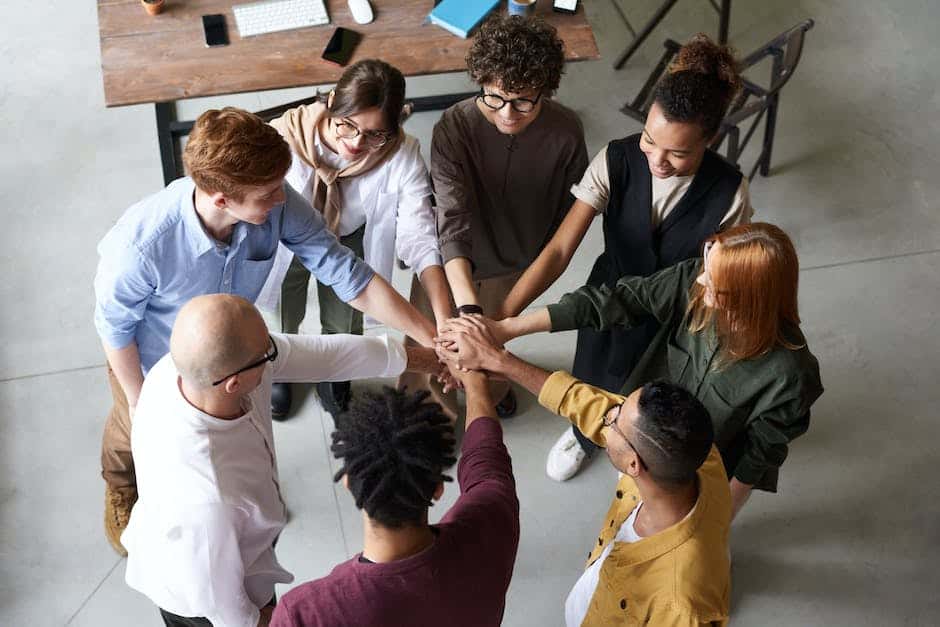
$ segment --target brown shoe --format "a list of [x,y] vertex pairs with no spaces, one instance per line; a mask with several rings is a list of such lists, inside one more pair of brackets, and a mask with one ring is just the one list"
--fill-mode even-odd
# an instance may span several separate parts
[[105,533],[109,542],[116,552],[123,557],[127,557],[127,552],[120,542],[120,537],[127,526],[132,509],[137,499],[136,489],[131,497],[106,485],[104,519]]

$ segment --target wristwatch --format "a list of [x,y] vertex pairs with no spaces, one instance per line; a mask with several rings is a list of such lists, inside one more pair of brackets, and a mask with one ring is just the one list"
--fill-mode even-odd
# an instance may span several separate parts
[[479,305],[475,304],[465,304],[457,307],[457,312],[458,316],[462,314],[478,314],[482,315],[484,312],[483,308]]

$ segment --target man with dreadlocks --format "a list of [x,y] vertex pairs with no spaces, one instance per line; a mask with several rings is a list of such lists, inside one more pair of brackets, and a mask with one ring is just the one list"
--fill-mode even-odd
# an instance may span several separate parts
[[358,398],[347,412],[338,416],[331,449],[343,465],[334,478],[342,480],[363,512],[363,552],[334,568],[327,577],[301,585],[285,595],[275,610],[271,627],[344,626],[478,627],[500,625],[519,540],[519,509],[510,459],[484,375],[476,372],[459,373],[467,396],[466,427],[457,474],[461,495],[437,525],[428,525],[428,508],[442,495],[446,469],[454,463],[455,438],[451,423],[438,404],[426,402],[427,391],[412,395],[391,389]]
[[398,376],[408,367],[431,371],[440,367],[431,348],[405,347],[399,341],[378,337],[269,334],[260,314],[249,302],[235,295],[217,294],[195,297],[182,308],[176,318],[170,340],[170,353],[156,363],[144,381],[131,432],[131,446],[136,463],[139,498],[120,541],[128,550],[126,582],[147,596],[159,607],[166,626],[268,626],[276,584],[291,582],[294,577],[277,562],[273,545],[287,521],[279,486],[271,416],[271,393],[273,381],[298,382]]

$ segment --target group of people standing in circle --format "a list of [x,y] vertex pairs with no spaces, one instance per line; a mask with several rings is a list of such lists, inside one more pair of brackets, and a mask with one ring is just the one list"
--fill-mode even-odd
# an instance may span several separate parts
[[[184,156],[190,175],[128,210],[99,246],[96,321],[108,358],[115,404],[106,426],[102,453],[107,537],[119,552],[129,552],[127,582],[156,602],[167,625],[497,624],[502,617],[519,539],[519,504],[499,421],[517,412],[513,382],[537,395],[542,405],[571,421],[548,453],[545,472],[555,481],[567,481],[603,448],[622,476],[586,568],[563,605],[566,624],[724,624],[729,616],[730,564],[727,541],[731,522],[754,489],[775,492],[789,443],[808,429],[811,406],[822,393],[819,368],[798,325],[798,258],[789,236],[774,225],[754,221],[746,176],[710,148],[741,81],[731,52],[700,34],[685,44],[658,86],[642,132],[611,141],[589,160],[579,116],[553,98],[564,71],[564,47],[553,27],[538,19],[498,15],[482,25],[467,56],[468,70],[481,92],[445,111],[433,130],[428,170],[416,139],[405,132],[405,78],[380,59],[356,62],[322,100],[289,111],[269,124],[235,108],[206,112],[197,122]],[[332,450],[344,464],[339,474],[365,515],[363,552],[322,579],[303,584],[275,603],[274,584],[292,580],[273,555],[273,545],[287,521],[279,488],[270,421],[290,415],[292,382],[316,380],[319,398],[337,421]],[[531,332],[579,330],[571,373],[544,371],[507,350],[506,342]],[[596,217],[603,220],[604,246],[583,286],[549,307],[524,311],[564,273]],[[458,475],[462,496],[437,526],[426,516],[456,458],[454,428],[460,421],[459,390],[466,394],[466,415]],[[299,337],[311,272],[316,278],[322,333],[336,338]],[[156,476],[187,477],[211,475],[208,487],[181,499]],[[406,342],[362,337],[364,313],[405,332]],[[349,379],[397,375],[399,389],[352,395]],[[198,413],[199,427],[157,436],[175,406]],[[415,271],[408,303],[388,285],[397,259]],[[270,458],[260,483],[243,476],[253,447]],[[174,513],[173,500],[212,506],[205,518]],[[224,567],[238,573],[227,587],[198,583]],[[193,532],[185,550],[167,549],[170,528]],[[198,558],[224,545],[225,560]],[[239,419],[256,425],[235,439]],[[170,408],[167,393],[184,401]]]

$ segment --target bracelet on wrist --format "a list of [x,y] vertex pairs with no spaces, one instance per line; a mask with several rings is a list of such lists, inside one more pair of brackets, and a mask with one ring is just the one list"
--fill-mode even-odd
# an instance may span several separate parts
[[462,314],[478,314],[482,315],[484,312],[483,308],[479,305],[475,304],[465,304],[457,307],[456,312],[458,316]]

